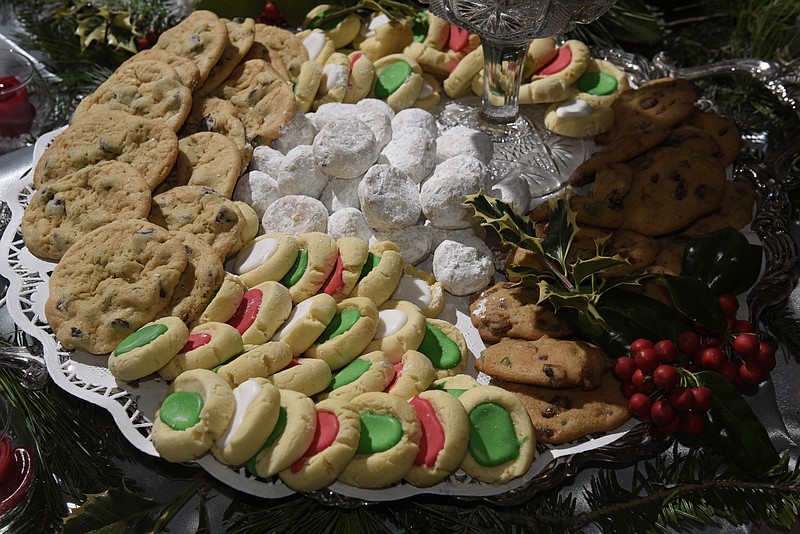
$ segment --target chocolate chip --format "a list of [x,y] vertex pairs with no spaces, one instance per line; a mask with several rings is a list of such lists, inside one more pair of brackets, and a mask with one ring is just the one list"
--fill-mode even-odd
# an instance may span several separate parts
[[167,298],[168,292],[160,283],[159,285],[159,297],[163,299]]
[[650,109],[654,107],[658,104],[658,99],[651,97],[652,98],[647,98],[642,100],[638,106],[642,109]]
[[136,232],[136,235],[148,236],[154,234],[154,230],[150,229],[144,229]]
[[686,187],[685,182],[681,181],[677,186],[675,190],[675,196],[676,200],[683,200],[688,196],[688,192]]
[[660,174],[656,173],[654,173],[650,178],[651,183],[655,184],[658,183],[658,182],[660,178]]
[[545,375],[552,381],[554,378],[555,373],[551,365],[544,365],[542,369]]
[[571,409],[572,405],[571,399],[565,396],[557,395],[550,400],[550,404],[562,410],[566,410]]
[[544,427],[537,427],[536,430],[536,435],[540,437],[541,438],[551,438],[555,434],[554,433],[553,429]]
[[62,297],[58,302],[56,307],[58,311],[64,312],[66,311],[66,307],[67,301],[66,297]]
[[547,419],[554,417],[558,414],[558,411],[555,406],[549,405],[541,412],[541,415],[545,418],[549,418]]
[[110,322],[110,326],[114,328],[130,329],[130,325],[129,322],[119,318],[115,318]]
[[78,339],[83,338],[84,334],[83,333],[80,329],[75,327],[71,327],[70,330],[70,337]]
[[201,131],[213,131],[215,127],[216,123],[215,118],[211,115],[206,115],[199,121],[198,128]]
[[694,191],[695,196],[702,199],[714,194],[715,192],[714,188],[704,184],[696,187]]

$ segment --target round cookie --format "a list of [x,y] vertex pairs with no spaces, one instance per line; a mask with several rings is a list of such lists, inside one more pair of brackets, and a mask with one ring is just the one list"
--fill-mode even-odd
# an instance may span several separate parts
[[545,126],[551,131],[563,136],[577,138],[594,136],[609,130],[613,125],[615,116],[614,112],[610,107],[599,104],[595,105],[581,98],[577,98],[551,104],[545,112]]
[[396,230],[384,232],[380,232],[376,231],[369,239],[370,243],[375,243],[383,241],[388,241],[395,245],[399,251],[404,263],[408,265],[413,265],[418,264],[425,260],[429,255],[432,249],[432,227],[424,224],[417,224],[409,227]]
[[316,404],[317,416],[317,428],[312,443],[302,456],[288,468],[279,473],[281,480],[289,487],[297,491],[310,491],[320,489],[332,483],[355,455],[359,442],[361,430],[361,420],[351,404],[343,399],[326,399]]
[[[279,75],[285,81],[291,83],[297,80],[289,71],[274,43],[275,39],[275,35],[271,29],[273,26],[256,22],[254,32],[254,42],[243,61],[247,61],[253,59],[259,59],[267,62]],[[284,57],[291,62],[292,69],[297,68],[296,63],[301,64],[308,59],[306,50],[298,48],[298,40],[294,39],[288,46],[294,50],[300,55],[294,56],[288,53]],[[302,54],[306,54],[304,58]],[[282,36],[286,34],[279,34]]]
[[204,186],[214,190],[222,196],[230,199],[242,170],[242,164],[241,154],[235,142],[230,138],[222,134],[213,132],[198,132],[179,139],[179,152],[174,166],[167,178],[155,189],[154,194],[159,194],[175,187],[187,185],[198,186]]
[[280,280],[289,271],[296,260],[299,252],[299,247],[295,238],[289,235],[281,233],[273,233],[260,236],[248,244],[237,254],[229,268],[232,273],[239,276],[242,282],[249,287],[253,287],[263,282]]
[[524,405],[514,394],[496,386],[481,386],[464,392],[458,398],[466,410],[469,420],[469,440],[467,453],[461,464],[461,468],[472,477],[485,483],[504,483],[522,475],[528,471],[535,455],[536,440],[533,427]]
[[288,468],[303,455],[313,441],[316,429],[317,413],[313,400],[301,393],[295,391],[280,389],[280,413],[274,429],[255,456],[247,462],[248,471],[266,479]]
[[403,273],[403,260],[398,248],[392,243],[387,241],[382,241],[372,245],[366,261],[361,271],[359,280],[351,292],[351,296],[358,297],[366,297],[372,300],[379,307],[389,299],[396,288]]
[[466,391],[481,386],[474,377],[467,374],[458,374],[438,379],[436,379],[430,389],[433,390],[440,390],[446,392],[455,398],[457,398]]
[[238,254],[244,246],[252,241],[258,234],[260,230],[260,217],[250,205],[244,202],[236,200],[234,203],[240,210],[244,223],[239,237],[231,249],[230,254],[233,255]]
[[344,237],[337,238],[338,256],[333,270],[319,291],[330,295],[338,302],[350,295],[361,277],[361,272],[369,257],[369,248],[367,242],[356,237]]
[[337,310],[337,303],[331,296],[324,294],[317,294],[296,304],[282,326],[276,331],[272,338],[273,341],[281,341],[290,346],[295,357],[305,352],[324,331],[336,314]]
[[361,19],[356,15],[351,13],[324,20],[333,11],[339,9],[328,4],[319,4],[308,12],[303,22],[303,28],[314,29],[318,28],[324,31],[327,37],[332,41],[335,48],[340,49],[345,47],[353,41],[361,29]]
[[313,155],[318,166],[328,175],[344,179],[352,179],[362,176],[375,162],[381,149],[371,128],[363,121],[355,119],[335,120],[324,125],[314,139],[313,146]]
[[246,134],[244,125],[238,117],[235,106],[229,102],[219,98],[208,97],[193,99],[192,107],[179,134],[182,138],[194,133],[208,131],[222,134],[229,138],[236,144],[241,156],[241,169],[246,169],[253,154],[253,148]]
[[457,470],[466,455],[470,432],[469,419],[463,405],[458,399],[443,391],[432,390],[419,393],[409,401],[417,413],[422,429],[419,452],[410,471],[404,477],[406,481],[418,487],[429,487],[439,482]]
[[255,455],[276,426],[280,412],[280,391],[265,379],[261,378],[250,378],[232,390],[234,401],[234,412],[229,425],[225,432],[215,441],[211,448],[211,452],[217,460],[224,464],[234,466],[243,464]]
[[393,365],[395,371],[394,376],[390,384],[386,387],[384,391],[401,397],[408,400],[421,392],[426,390],[432,384],[435,377],[435,372],[431,360],[423,354],[417,351],[409,350],[402,356],[401,361]]
[[379,351],[384,352],[393,364],[399,362],[406,351],[417,349],[425,336],[425,317],[416,306],[408,302],[389,300],[380,307],[378,327],[373,341],[367,347],[364,352]]
[[74,120],[78,120],[88,112],[104,113],[110,110],[123,112],[147,119],[155,120],[169,127],[172,131],[178,132],[190,110],[192,103],[191,91],[182,82],[175,69],[163,62],[150,60],[141,60],[122,66],[79,104],[74,113]]
[[296,81],[302,63],[309,59],[308,52],[303,44],[302,40],[291,31],[274,26],[257,23],[255,30],[255,41],[265,47],[271,52],[275,53],[288,72],[290,81]]
[[392,120],[391,124],[393,136],[404,135],[402,131],[408,128],[419,128],[428,131],[435,140],[438,136],[438,127],[435,116],[428,111],[417,108],[409,108],[398,112]]
[[366,347],[372,340],[376,331],[378,322],[378,309],[371,300],[361,297],[355,297],[341,301],[338,305],[336,314],[325,329],[305,352],[304,356],[324,360],[333,371],[346,365],[363,352]]
[[488,165],[493,156],[494,147],[491,138],[484,132],[461,125],[457,125],[448,129],[437,138],[437,163],[441,163],[456,156],[470,156],[479,161],[484,165]]
[[687,124],[701,128],[710,133],[721,149],[717,155],[726,167],[734,162],[740,151],[743,141],[740,133],[734,121],[726,117],[710,113],[701,113],[697,112],[685,121]]
[[361,420],[362,430],[358,448],[355,456],[339,476],[340,481],[351,486],[375,489],[389,486],[398,481],[408,474],[419,451],[419,443],[422,436],[422,429],[415,410],[408,402],[397,396],[381,392],[372,392],[359,395],[351,401]]
[[284,196],[295,195],[304,195],[315,199],[319,197],[330,179],[316,163],[313,153],[313,146],[305,144],[294,147],[287,152],[275,174],[280,194]]
[[338,256],[338,246],[332,238],[322,232],[310,232],[299,235],[297,239],[299,250],[298,256],[291,268],[281,280],[282,284],[288,288],[294,305],[318,293],[334,269]]
[[389,164],[405,173],[415,184],[419,184],[429,177],[436,167],[436,137],[427,129],[415,127],[407,127],[395,132],[392,139],[380,153],[380,162]]
[[227,428],[233,415],[235,401],[232,390],[224,380],[211,371],[203,369],[196,369],[181,374],[169,387],[165,398],[160,405],[153,424],[151,437],[154,447],[161,457],[171,462],[183,462],[195,459],[206,453]]
[[236,311],[227,323],[234,327],[241,335],[245,345],[259,345],[268,341],[291,313],[292,307],[291,295],[286,288],[276,281],[267,281],[257,285],[245,292]]
[[267,207],[262,218],[262,226],[266,232],[284,232],[296,237],[304,233],[312,232],[319,233],[326,231],[329,214],[323,203],[312,197],[304,195],[288,195],[277,199]]
[[331,370],[324,361],[311,358],[292,358],[288,366],[284,369],[268,377],[269,381],[281,389],[296,391],[310,396],[315,395],[325,390],[330,385],[332,378]]
[[422,211],[430,222],[438,228],[451,229],[467,228],[472,225],[475,216],[471,207],[464,205],[465,196],[474,194],[487,189],[489,172],[487,167],[476,158],[468,155],[456,155],[438,164],[429,179],[422,184],[419,197]]
[[166,230],[141,219],[130,219],[109,223],[85,235],[69,248],[51,274],[49,284],[49,294],[44,308],[48,323],[63,346],[68,349],[81,348],[91,353],[100,354],[109,352],[127,336],[154,319],[167,304],[187,264],[187,256],[182,243]]
[[610,106],[617,97],[624,91],[630,88],[628,77],[624,72],[611,62],[597,59],[590,59],[585,71],[575,83],[573,87],[574,98],[578,98],[586,101],[595,106]]
[[[268,207],[273,203],[281,198],[277,182],[272,176],[263,172],[256,170],[252,170],[243,174],[239,179],[233,194],[233,199],[237,201],[246,202],[256,213],[258,219],[259,227]],[[270,149],[267,147],[257,147],[259,148]]]
[[486,287],[492,281],[494,274],[494,265],[492,261],[492,253],[482,240],[476,237],[464,236],[459,243],[448,239],[443,242],[435,249],[432,266],[434,275],[441,284],[445,290],[455,295],[468,295]]
[[226,273],[219,288],[197,320],[195,324],[201,324],[209,322],[227,322],[237,310],[247,288],[238,276]]
[[238,207],[230,200],[206,187],[186,185],[174,188],[153,197],[148,220],[164,228],[174,231],[183,231],[198,236],[211,246],[221,260],[225,259],[240,236],[244,222]]
[[365,392],[382,392],[391,382],[395,373],[393,366],[384,353],[380,351],[368,351],[353,360],[333,375],[332,379],[326,391],[319,398],[341,398],[349,400]]
[[[321,197],[323,203],[331,205],[328,209],[333,213],[329,216],[327,233],[336,239],[344,237],[353,237],[358,238],[367,243],[373,235],[373,231],[364,218],[363,214],[359,208],[360,204],[358,197],[358,184],[356,180],[342,180],[336,179],[331,181]],[[338,209],[332,209],[335,204]]]
[[425,335],[417,350],[429,358],[435,370],[436,378],[442,378],[462,373],[466,367],[468,356],[466,341],[462,333],[453,324],[437,319],[427,319]]
[[322,74],[322,65],[313,60],[309,59],[302,64],[298,76],[294,89],[294,93],[298,111],[305,113],[310,111],[320,85]]
[[306,50],[310,61],[314,61],[323,66],[326,64],[331,55],[335,53],[336,48],[333,42],[322,29],[308,29],[297,33],[297,38],[301,39]]
[[422,70],[418,63],[412,58],[401,54],[389,54],[375,61],[375,79],[370,96],[387,102],[395,112],[411,107],[418,100],[423,85]]
[[204,82],[224,52],[228,43],[228,29],[224,22],[214,13],[204,10],[196,10],[176,25],[161,34],[154,48],[167,50],[177,55],[190,58],[196,63],[200,71],[200,83]]
[[50,182],[34,192],[23,214],[21,228],[26,247],[34,254],[45,259],[58,261],[70,246],[86,233],[114,220],[146,218],[150,207],[150,189],[142,173],[129,164],[111,160],[88,166],[58,180]]
[[235,328],[225,323],[209,322],[200,325],[192,329],[185,344],[174,357],[158,370],[159,375],[166,380],[174,380],[182,373],[188,370],[199,369],[211,369],[226,362],[243,351],[242,337]]
[[241,62],[254,42],[255,30],[255,21],[250,18],[238,18],[233,20],[222,19],[228,31],[226,46],[222,54],[210,71],[202,85],[196,89],[194,96],[199,98],[209,94],[228,78],[237,65]]
[[109,110],[95,113],[90,111],[73,123],[46,148],[35,169],[33,179],[36,189],[53,180],[60,179],[87,166],[103,161],[116,160],[131,164],[144,175],[150,189],[155,189],[167,176],[176,159],[178,151],[178,139],[174,132],[165,124],[122,112]]
[[333,102],[342,102],[346,96],[350,74],[350,58],[342,53],[334,52],[327,60],[323,67],[317,94],[313,105],[315,109],[326,103]]
[[292,359],[291,348],[283,342],[268,342],[263,344],[254,346],[245,352],[216,369],[217,374],[227,381],[231,387],[235,387],[252,378],[267,378],[288,366]]
[[[555,56],[543,66],[534,72],[530,82],[522,84],[520,88],[519,98],[520,104],[529,104],[550,103],[565,100],[570,93],[569,87],[576,82],[587,69],[591,56],[588,47],[579,40],[569,40],[559,47]],[[544,46],[545,56],[550,53]]]
[[169,316],[176,316],[188,325],[193,324],[205,309],[221,285],[225,275],[223,264],[212,248],[198,236],[180,231],[173,234],[182,242],[187,256],[188,263],[166,307],[158,313],[160,317]]
[[444,306],[444,298],[442,286],[431,273],[419,269],[411,265],[405,265],[404,273],[391,297],[392,300],[402,300],[410,302],[418,307],[426,318],[435,318],[440,314]]
[[375,71],[374,63],[363,53],[359,51],[355,51],[348,55],[349,63],[349,74],[347,88],[343,102],[352,104],[360,101],[368,96],[371,89]]
[[153,60],[163,62],[175,69],[177,75],[182,84],[192,91],[199,85],[201,74],[196,62],[186,57],[174,53],[164,49],[150,48],[141,50],[132,56],[120,65],[121,67],[133,62],[144,60]]
[[165,317],[149,323],[124,339],[109,356],[108,363],[108,371],[118,380],[130,381],[142,378],[156,371],[165,364],[185,345],[189,334],[188,328],[181,320],[175,317]]
[[386,164],[374,164],[365,174],[358,187],[358,194],[362,211],[367,222],[373,229],[384,231],[396,230],[414,225],[418,222],[421,209],[419,187],[401,170]]

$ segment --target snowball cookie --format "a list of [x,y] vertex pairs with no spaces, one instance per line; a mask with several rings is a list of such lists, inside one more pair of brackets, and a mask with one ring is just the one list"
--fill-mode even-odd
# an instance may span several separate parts
[[401,361],[403,355],[409,350],[416,350],[423,340],[425,333],[425,317],[420,311],[418,307],[409,302],[389,300],[379,308],[378,318],[379,317],[378,327],[372,342],[368,345],[365,351],[374,351],[379,350],[385,353],[393,364]]
[[308,349],[326,328],[337,312],[337,303],[331,296],[323,293],[304,300],[295,306],[281,328],[277,330],[273,336],[271,341],[282,341],[291,347],[293,356],[298,356]]
[[360,120],[350,117],[344,119],[331,121],[321,128],[313,143],[313,157],[319,167],[328,175],[344,179],[352,179],[362,176],[376,160],[381,149],[376,142],[375,136],[369,126]]
[[438,128],[435,116],[428,111],[417,108],[410,108],[398,111],[391,122],[393,137],[402,136],[402,130],[409,128],[421,128],[428,131],[434,139],[438,136]]
[[362,353],[367,346],[372,340],[377,329],[378,321],[378,309],[370,299],[361,296],[343,300],[338,304],[337,313],[323,332],[305,352],[304,356],[324,360],[333,371],[346,365]]
[[403,54],[396,53],[388,55],[376,60],[374,64],[375,70],[375,80],[369,96],[385,101],[395,112],[412,107],[419,96],[423,86],[422,69],[416,60]]
[[258,237],[243,248],[229,264],[228,268],[234,275],[238,275],[243,283],[248,287],[252,287],[263,282],[280,280],[290,270],[297,258],[299,251],[299,246],[296,239],[288,234],[280,233],[270,233]]
[[291,348],[283,342],[268,342],[263,344],[254,346],[250,349],[227,363],[217,368],[216,373],[227,381],[231,387],[235,387],[252,378],[265,378],[278,372],[288,366],[292,358]]
[[292,306],[291,294],[287,288],[275,281],[267,281],[256,285],[252,288],[245,292],[237,309],[227,323],[235,328],[242,336],[243,343],[247,345],[259,345],[268,341],[274,334],[291,312]]
[[376,232],[370,240],[370,242],[388,241],[394,243],[398,248],[404,263],[413,265],[421,262],[428,257],[432,249],[431,245],[432,241],[430,227],[420,224],[392,231],[382,232]]
[[217,439],[211,447],[211,451],[215,458],[223,464],[236,466],[243,464],[255,455],[275,428],[280,412],[280,393],[278,389],[266,380],[262,378],[250,378],[232,390],[235,401],[234,413],[230,424],[224,434]]
[[418,307],[426,318],[435,318],[440,314],[444,305],[444,298],[442,286],[431,273],[419,269],[411,265],[405,265],[404,273],[391,297],[392,300],[402,300],[410,302]]
[[327,228],[328,211],[322,203],[315,198],[303,195],[288,195],[277,200],[268,207],[262,218],[262,225],[266,233],[283,232],[296,236],[308,232],[325,232]]
[[280,408],[278,420],[272,432],[263,444],[261,449],[247,464],[248,470],[260,477],[267,478],[289,467],[303,455],[313,441],[317,423],[316,410],[313,400],[301,393],[295,391],[280,389]]
[[367,171],[359,185],[358,193],[362,211],[367,222],[373,229],[386,231],[399,229],[414,225],[418,221],[420,214],[420,195],[418,187],[403,171],[390,165],[376,164]]
[[249,166],[250,171],[258,171],[266,174],[274,178],[279,167],[285,156],[285,154],[271,147],[261,145],[254,148],[252,157]]
[[193,460],[205,454],[216,440],[225,432],[232,418],[235,402],[231,387],[220,377],[210,370],[198,369],[184,372],[169,386],[166,396],[156,412],[151,434],[153,445],[161,457],[171,462],[183,462]]
[[577,98],[562,102],[558,102],[550,105],[545,112],[545,126],[550,130],[560,135],[574,138],[591,137],[607,131],[613,126],[615,119],[615,112],[611,107],[598,104],[593,104],[581,98]]
[[296,391],[310,396],[322,392],[330,385],[332,378],[332,374],[330,368],[324,361],[311,358],[293,358],[288,366],[284,369],[268,377],[268,380],[280,389]]
[[361,430],[361,421],[353,406],[347,400],[330,398],[316,404],[317,416],[317,428],[312,443],[299,459],[288,468],[279,473],[281,480],[289,487],[297,491],[311,491],[320,489],[332,483],[355,455],[359,442]]
[[327,60],[323,67],[317,94],[313,104],[315,109],[322,105],[331,102],[342,102],[346,96],[350,74],[350,60],[348,56],[339,52],[334,52]]
[[441,162],[458,155],[469,155],[488,165],[493,156],[493,146],[491,138],[488,134],[461,125],[457,125],[442,133],[437,140],[437,161]]
[[356,358],[334,374],[331,382],[326,391],[319,396],[323,398],[342,398],[349,400],[363,393],[383,391],[391,382],[395,373],[393,365],[382,351],[370,351]]
[[435,372],[432,362],[423,354],[417,351],[410,350],[403,355],[400,362],[393,365],[395,372],[392,382],[386,387],[385,391],[403,398],[409,400],[420,392],[424,391],[432,384],[435,377]]
[[287,153],[278,170],[276,178],[281,195],[303,195],[315,198],[319,197],[330,179],[315,162],[312,145],[301,145],[293,148]]
[[319,232],[308,232],[297,237],[298,246],[300,250],[294,264],[280,282],[289,289],[294,305],[318,293],[334,270],[339,254],[337,243],[329,235]]
[[261,220],[268,207],[282,196],[279,190],[277,181],[270,175],[261,171],[256,170],[252,170],[243,174],[238,180],[232,195],[233,200],[243,202],[251,206]]
[[435,250],[441,243],[447,239],[460,242],[465,238],[473,238],[486,239],[486,229],[480,226],[476,218],[475,226],[459,229],[445,229],[434,226],[427,219],[425,224],[430,230],[432,242],[432,249]]
[[351,208],[360,209],[360,201],[358,197],[358,185],[363,177],[350,180],[335,178],[331,178],[319,198],[319,199],[332,215],[333,214],[345,208]]
[[488,483],[505,483],[526,473],[529,469],[534,458],[536,442],[533,426],[522,402],[512,393],[496,386],[482,386],[466,391],[458,397],[468,414],[470,431],[467,453],[460,467],[468,474],[477,480]]
[[407,125],[403,130],[395,131],[392,139],[381,152],[379,161],[393,166],[401,170],[416,184],[422,183],[433,171],[436,166],[436,139],[429,130]]
[[447,229],[457,229],[469,227],[473,223],[474,217],[473,208],[463,205],[466,195],[474,194],[487,189],[489,172],[487,167],[474,157],[467,155],[457,155],[437,165],[431,177],[422,184],[419,196],[423,213],[434,226]]
[[279,130],[279,137],[270,143],[270,147],[286,155],[293,149],[299,146],[312,144],[313,140],[317,133],[316,127],[310,120],[306,118],[304,112],[295,112],[292,119],[282,125]]
[[396,245],[390,242],[384,241],[371,245],[367,259],[361,271],[359,280],[351,292],[351,296],[365,297],[370,299],[378,306],[382,305],[393,293],[403,273],[403,260]]
[[490,191],[490,195],[511,204],[514,212],[521,216],[528,213],[531,200],[530,186],[524,178],[518,175],[512,175],[492,185]]
[[257,236],[260,229],[260,222],[261,218],[250,205],[239,200],[234,202],[241,212],[244,223],[239,237],[230,250],[229,257],[238,253],[245,245],[251,241]]
[[419,443],[422,437],[422,431],[418,416],[411,404],[397,396],[381,392],[361,394],[351,401],[361,419],[362,430],[358,448],[355,456],[339,476],[340,481],[349,485],[362,488],[380,488],[388,486],[402,479],[410,470],[419,451]]
[[465,457],[469,441],[470,427],[466,410],[458,399],[444,391],[431,390],[420,393],[409,401],[414,408],[420,421],[422,429],[422,437],[420,441],[420,450],[409,473],[405,476],[405,480],[418,487],[429,487],[439,482],[457,470]]
[[237,310],[247,288],[238,276],[227,272],[219,289],[207,306],[196,322],[196,325],[212,322],[227,322]]
[[481,386],[473,376],[466,374],[457,374],[440,379],[436,379],[430,389],[433,390],[440,390],[446,392],[455,398],[457,398],[467,390]]
[[342,237],[337,240],[339,255],[333,270],[319,292],[331,295],[338,302],[350,295],[361,277],[361,272],[369,257],[369,249],[366,241],[355,237]]
[[461,242],[445,240],[435,250],[432,266],[434,275],[441,283],[444,289],[454,295],[461,296],[468,295],[486,287],[494,277],[494,268],[491,251],[481,239],[465,236]]
[[210,322],[199,325],[192,329],[184,346],[171,360],[158,370],[159,375],[166,380],[172,380],[185,371],[195,369],[211,369],[229,360],[243,351],[242,337],[235,328],[225,323],[217,322]]
[[360,239],[367,242],[373,237],[373,231],[367,223],[362,212],[358,209],[348,207],[332,213],[328,221],[328,228],[327,233],[332,237],[336,239],[344,237],[352,237]]
[[164,317],[145,325],[122,340],[110,354],[108,361],[108,371],[118,380],[130,381],[142,378],[156,371],[170,360],[186,343],[189,333],[188,328],[178,317]]
[[462,373],[467,366],[468,352],[465,338],[455,325],[438,319],[427,319],[426,324],[426,332],[422,342],[417,350],[431,360],[437,379]]
[[356,112],[360,118],[371,127],[381,150],[392,138],[391,120],[395,117],[395,111],[385,102],[381,100],[372,98],[365,98],[355,104]]

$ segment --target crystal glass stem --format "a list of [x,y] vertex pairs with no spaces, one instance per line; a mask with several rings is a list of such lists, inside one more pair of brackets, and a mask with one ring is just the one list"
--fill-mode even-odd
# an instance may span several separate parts
[[519,44],[504,44],[485,39],[482,41],[485,64],[483,93],[479,119],[491,128],[515,123],[519,113],[519,93],[525,59],[529,43]]

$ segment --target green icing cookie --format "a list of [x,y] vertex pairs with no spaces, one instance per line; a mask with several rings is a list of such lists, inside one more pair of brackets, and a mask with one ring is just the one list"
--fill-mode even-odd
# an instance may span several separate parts
[[478,464],[488,467],[493,467],[518,458],[520,451],[520,444],[517,438],[511,416],[507,410],[498,404],[489,402],[478,405],[469,413],[470,433],[468,448],[470,453]]
[[380,99],[386,99],[401,87],[412,73],[412,68],[406,61],[397,61],[384,68],[376,81],[375,90],[375,95]]
[[381,260],[381,256],[373,254],[373,253],[369,251],[367,259],[362,269],[359,277],[359,281],[366,277],[368,274],[378,266]]
[[425,355],[432,361],[434,368],[441,370],[446,369],[451,369],[457,366],[461,360],[461,352],[457,344],[443,333],[440,329],[431,324],[426,322],[426,332],[418,351]]
[[412,27],[413,41],[419,43],[424,42],[427,37],[430,25],[427,13],[421,12],[414,17]]
[[315,15],[309,22],[308,28],[315,29],[329,30],[335,28],[338,24],[344,20],[344,16],[333,17],[327,20],[323,21],[323,19],[334,12],[334,10],[323,10]]
[[150,343],[169,330],[167,326],[163,324],[152,324],[143,327],[126,337],[116,348],[113,352],[113,356],[118,356],[144,346]]
[[200,421],[200,414],[204,405],[204,399],[200,393],[184,391],[176,391],[169,395],[163,402],[159,411],[159,418],[168,426],[174,430],[179,431],[185,430],[194,426]]
[[331,340],[348,331],[362,316],[358,310],[352,309],[344,309],[341,313],[334,316],[334,317],[323,332],[314,343],[321,344]]
[[617,90],[618,84],[617,79],[607,73],[599,72],[590,72],[582,75],[577,84],[578,89],[582,92],[597,96],[603,96],[611,94]]
[[356,358],[335,375],[332,380],[329,389],[331,391],[346,385],[356,380],[371,368],[372,365],[370,361],[360,358]]
[[293,286],[299,282],[306,270],[308,265],[308,251],[304,249],[300,249],[297,257],[292,267],[281,280],[281,283],[288,288]]
[[287,425],[287,413],[284,407],[281,406],[279,410],[279,415],[276,424],[271,433],[259,451],[246,463],[246,467],[249,472],[255,476],[257,476],[256,465],[256,460],[259,454],[273,445],[276,440],[281,436]]
[[361,433],[359,443],[357,450],[357,454],[370,454],[383,452],[389,450],[399,442],[403,435],[402,425],[399,419],[395,417],[386,415],[378,415],[367,412],[360,416],[361,424]]

